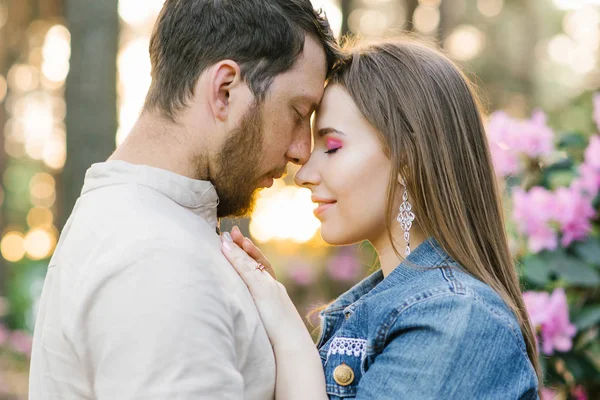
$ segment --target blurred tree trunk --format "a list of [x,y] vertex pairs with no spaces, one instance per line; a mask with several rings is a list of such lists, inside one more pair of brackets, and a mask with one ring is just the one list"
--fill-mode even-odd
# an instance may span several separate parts
[[535,52],[535,48],[539,40],[539,22],[535,7],[531,2],[513,2],[516,9],[516,14],[521,16],[519,21],[522,34],[520,40],[523,46],[516,55],[515,70],[516,78],[524,98],[531,100],[534,96],[535,88],[534,78],[537,57],[534,56]]
[[353,9],[353,0],[341,0],[340,5],[341,10],[342,14],[342,18],[341,37],[343,37],[348,34],[350,33],[348,22],[348,19]]
[[442,1],[439,6],[440,18],[440,22],[438,31],[437,38],[439,44],[443,49],[444,42],[453,29],[457,23],[457,19],[454,11],[456,6],[450,3],[452,2]]
[[85,173],[91,164],[105,161],[114,150],[117,127],[117,78],[116,63],[118,48],[119,24],[117,0],[65,0],[67,21],[71,34],[71,55],[70,70],[66,85],[66,94],[67,114],[66,118],[67,136],[67,157],[64,170],[58,185],[59,209],[59,228],[63,227],[81,191]]
[[407,30],[414,31],[414,25],[413,20],[414,14],[416,10],[419,5],[419,1],[417,0],[405,0],[406,19],[406,23],[405,25]]

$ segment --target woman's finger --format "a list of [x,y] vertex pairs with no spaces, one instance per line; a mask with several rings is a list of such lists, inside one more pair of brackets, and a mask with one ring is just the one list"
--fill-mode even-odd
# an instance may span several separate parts
[[276,275],[274,270],[270,262],[264,255],[260,249],[248,238],[244,236],[236,225],[232,230],[230,234],[234,242],[256,261],[264,265],[268,273],[276,280]]
[[244,236],[241,232],[239,228],[236,226],[234,226],[231,231],[230,234],[233,240],[238,246],[242,247],[243,241],[245,237]]
[[223,234],[221,239],[222,241],[222,252],[246,284],[253,296],[260,296],[262,288],[273,281],[273,278],[263,271],[257,269],[258,263],[233,241],[228,239],[226,234]]

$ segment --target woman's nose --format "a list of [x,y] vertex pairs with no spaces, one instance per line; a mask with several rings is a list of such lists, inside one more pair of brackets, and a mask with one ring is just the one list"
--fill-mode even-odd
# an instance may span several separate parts
[[297,186],[309,188],[319,185],[321,180],[319,174],[316,169],[314,163],[310,161],[314,158],[310,157],[308,160],[300,169],[296,174],[294,178],[295,183]]

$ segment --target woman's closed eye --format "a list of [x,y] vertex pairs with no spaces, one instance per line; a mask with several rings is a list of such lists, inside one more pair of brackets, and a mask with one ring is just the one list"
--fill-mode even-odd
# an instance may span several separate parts
[[342,146],[342,142],[336,139],[332,138],[327,138],[326,141],[326,145],[327,151],[324,152],[327,154],[333,154],[337,152]]

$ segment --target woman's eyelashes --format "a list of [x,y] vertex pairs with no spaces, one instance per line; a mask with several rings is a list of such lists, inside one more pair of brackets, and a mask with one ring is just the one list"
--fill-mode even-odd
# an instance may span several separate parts
[[326,141],[326,145],[327,151],[324,153],[328,154],[332,154],[338,151],[342,146],[342,142],[336,139],[332,138],[327,138]]

